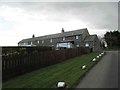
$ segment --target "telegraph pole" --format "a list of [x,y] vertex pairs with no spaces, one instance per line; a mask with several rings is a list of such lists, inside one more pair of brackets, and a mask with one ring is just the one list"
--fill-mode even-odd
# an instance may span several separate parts
[[110,34],[110,50],[112,47],[112,40],[111,31]]

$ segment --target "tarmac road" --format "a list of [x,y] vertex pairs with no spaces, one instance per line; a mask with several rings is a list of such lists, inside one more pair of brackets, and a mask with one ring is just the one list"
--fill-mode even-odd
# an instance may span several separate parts
[[0,90],[1,90],[2,86],[2,70],[0,70]]
[[119,55],[117,54],[120,54],[118,51],[106,51],[107,53],[102,59],[102,60],[98,62],[99,63],[95,65],[86,75],[77,86],[76,88],[118,88],[118,57]]

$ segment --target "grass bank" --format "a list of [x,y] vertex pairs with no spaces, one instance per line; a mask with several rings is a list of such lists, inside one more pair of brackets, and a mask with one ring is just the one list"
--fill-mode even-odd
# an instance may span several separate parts
[[[57,82],[60,81],[64,81],[68,84],[67,85],[68,88],[73,86],[82,76],[92,65],[94,65],[95,62],[90,61],[100,53],[90,53],[88,54],[87,54],[73,58],[69,60],[65,61],[61,63],[50,66],[47,67],[39,70],[34,71],[30,73],[28,73],[24,75],[22,75],[13,79],[3,83],[3,88],[52,88],[56,87]],[[81,67],[83,65],[86,64],[88,69],[82,70]]]

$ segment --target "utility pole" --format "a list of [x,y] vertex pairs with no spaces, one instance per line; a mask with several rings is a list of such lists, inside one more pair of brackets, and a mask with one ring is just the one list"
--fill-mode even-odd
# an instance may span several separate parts
[[110,49],[112,49],[112,40],[111,31],[110,34]]

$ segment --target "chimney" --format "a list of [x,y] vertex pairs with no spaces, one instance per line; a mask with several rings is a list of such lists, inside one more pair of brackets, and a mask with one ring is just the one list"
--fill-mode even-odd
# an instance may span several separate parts
[[32,37],[33,38],[36,36],[33,34]]
[[66,32],[64,30],[64,28],[62,28],[61,33],[62,33]]

